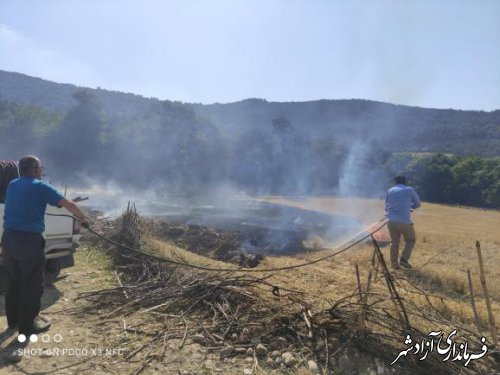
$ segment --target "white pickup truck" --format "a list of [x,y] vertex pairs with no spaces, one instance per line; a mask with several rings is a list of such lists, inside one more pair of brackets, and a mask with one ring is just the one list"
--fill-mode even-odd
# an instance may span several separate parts
[[[73,255],[76,249],[79,245],[80,233],[81,228],[79,222],[71,217],[71,213],[64,208],[51,207],[48,204],[45,217],[45,231],[43,235],[46,242],[45,250],[47,262],[46,271],[52,274],[58,275],[61,268],[66,268],[74,265],[74,259]],[[4,204],[2,200],[2,192],[0,192],[0,239],[3,232],[3,228]],[[2,178],[2,171],[5,173],[6,169],[0,167],[0,181]],[[0,246],[0,264],[4,263],[1,257],[1,243]],[[4,186],[6,186],[6,181],[3,179]]]

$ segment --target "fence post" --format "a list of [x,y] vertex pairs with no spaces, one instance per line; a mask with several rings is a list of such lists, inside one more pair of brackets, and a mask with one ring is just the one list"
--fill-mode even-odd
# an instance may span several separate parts
[[476,247],[478,259],[480,274],[480,279],[485,299],[489,319],[489,323],[491,332],[493,347],[497,347],[497,335],[495,321],[494,316],[492,312],[489,294],[486,283],[485,273],[484,270],[480,242],[476,240]]
[[481,332],[479,318],[475,303],[474,294],[471,276],[470,270],[467,270],[468,279],[468,283],[470,294],[470,300],[473,312],[476,325],[479,333]]

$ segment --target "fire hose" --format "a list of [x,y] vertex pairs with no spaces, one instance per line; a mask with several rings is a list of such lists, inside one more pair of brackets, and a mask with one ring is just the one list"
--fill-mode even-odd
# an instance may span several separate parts
[[[218,268],[199,265],[178,261],[168,258],[143,252],[143,251],[119,243],[97,232],[89,226],[83,226],[91,233],[105,241],[119,248],[125,249],[132,252],[157,261],[200,270],[218,272],[250,272],[254,273],[259,272],[271,272],[282,271],[299,268],[314,264],[334,257],[350,249],[360,243],[371,237],[377,232],[381,230],[387,223],[386,218],[385,217],[370,226],[370,228],[376,227],[373,230],[360,232],[363,236],[356,241],[331,254],[309,261],[293,265],[273,268],[261,268],[263,269],[241,267],[235,268]],[[78,220],[77,218],[71,215],[57,214],[46,214],[50,216],[65,216]],[[357,235],[352,237],[351,240],[360,236],[359,232]]]

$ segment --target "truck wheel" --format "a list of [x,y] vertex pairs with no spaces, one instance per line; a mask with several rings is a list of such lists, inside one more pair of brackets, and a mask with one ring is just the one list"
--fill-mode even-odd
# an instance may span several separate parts
[[60,259],[48,259],[46,263],[46,269],[45,267],[46,273],[50,274],[50,277],[55,278],[59,275],[61,268],[61,264],[59,260]]

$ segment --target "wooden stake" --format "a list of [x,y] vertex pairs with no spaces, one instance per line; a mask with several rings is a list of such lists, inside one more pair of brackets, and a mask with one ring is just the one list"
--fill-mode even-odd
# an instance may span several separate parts
[[[359,319],[359,327],[360,331],[364,331],[366,328],[366,316],[368,305],[367,307],[368,295],[370,288],[372,279],[374,264],[377,269],[378,265],[376,254],[376,250],[375,249],[372,258],[371,267],[369,273],[365,292],[361,294],[362,298],[361,297],[362,308],[361,313]],[[358,276],[358,287],[360,291],[362,290],[360,282],[359,274]],[[358,274],[358,267],[356,264],[356,270]],[[376,273],[376,268],[375,271]]]
[[122,291],[126,299],[130,299],[129,298],[127,291],[124,288],[120,278],[116,270],[114,270],[114,273],[119,285],[122,289]]
[[470,300],[474,316],[475,322],[477,328],[479,333],[481,332],[480,323],[478,314],[475,303],[474,294],[471,276],[470,270],[467,270],[468,278],[468,282],[470,294]]
[[373,280],[374,278],[374,283],[377,282],[378,273],[380,262],[379,263],[378,258],[376,258],[376,261],[375,266]]
[[480,273],[480,277],[482,288],[483,290],[487,308],[492,338],[493,347],[496,347],[497,343],[497,335],[495,322],[491,307],[490,299],[487,287],[481,251],[480,242],[476,240],[476,247],[478,258]]
[[357,264],[355,264],[355,269],[357,278],[357,282],[359,295],[359,300],[362,301],[363,297],[363,293],[361,283],[359,271],[359,268]]
[[312,325],[308,317],[308,316],[307,312],[311,313],[310,312],[308,309],[307,311],[303,311],[303,314],[304,320],[308,328],[309,334],[309,338],[311,338],[312,340],[313,336]]
[[[378,257],[386,282],[391,298],[402,323],[405,327],[405,329],[411,329],[410,321],[402,300],[399,295],[393,282],[391,276],[384,259],[378,243],[373,236],[371,236],[374,247],[377,253]],[[398,308],[398,303],[401,309],[400,313]],[[403,316],[402,318],[401,316],[401,311]]]

